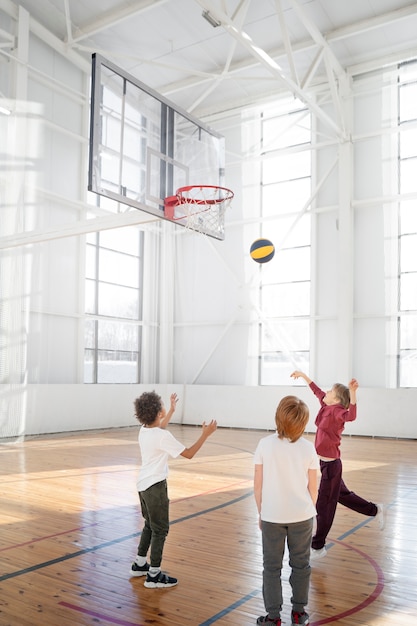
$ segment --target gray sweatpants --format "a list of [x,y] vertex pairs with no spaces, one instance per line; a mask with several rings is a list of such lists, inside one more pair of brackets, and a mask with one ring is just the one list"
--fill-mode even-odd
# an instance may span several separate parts
[[313,518],[305,521],[287,524],[274,523],[262,521],[263,568],[263,597],[266,611],[272,619],[280,617],[283,601],[281,576],[283,559],[286,541],[288,546],[289,556],[289,563],[291,570],[289,580],[292,591],[291,601],[293,610],[297,612],[303,612],[308,602],[308,595],[311,569],[310,564],[310,552],[313,523]]

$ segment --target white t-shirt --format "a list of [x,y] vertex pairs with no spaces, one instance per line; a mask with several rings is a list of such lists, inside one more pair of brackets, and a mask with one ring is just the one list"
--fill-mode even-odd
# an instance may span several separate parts
[[174,437],[168,430],[157,427],[149,428],[142,426],[139,431],[138,439],[142,458],[142,463],[137,481],[137,492],[146,490],[151,486],[167,478],[168,474],[168,459],[170,456],[174,458],[178,457],[184,450],[185,446]]
[[261,511],[261,520],[270,522],[287,524],[306,520],[316,516],[316,510],[308,490],[308,469],[319,469],[319,460],[313,444],[303,437],[292,443],[287,439],[281,439],[275,433],[260,440],[254,454],[254,465],[263,465],[263,477]]

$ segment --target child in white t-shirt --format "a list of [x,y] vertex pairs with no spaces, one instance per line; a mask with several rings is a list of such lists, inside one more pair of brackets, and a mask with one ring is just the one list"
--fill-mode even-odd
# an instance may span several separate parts
[[[177,394],[172,394],[170,398],[170,410],[166,412],[161,397],[154,391],[144,393],[134,401],[135,416],[142,425],[138,437],[142,461],[137,483],[142,515],[144,519],[144,525],[138,547],[137,556],[131,567],[130,576],[146,576],[144,586],[150,588],[167,588],[177,584],[178,580],[161,571],[161,564],[164,545],[169,529],[169,502],[167,490],[168,462],[169,457],[175,458],[180,455],[190,460],[198,452],[206,440],[217,429],[217,422],[213,420],[207,424],[203,422],[201,435],[193,445],[187,448],[174,437],[166,428],[176,408]],[[148,550],[150,550],[150,565],[147,561]]]
[[254,494],[259,516],[259,523],[262,534],[263,558],[263,598],[268,615],[257,618],[257,624],[273,624],[281,626],[281,613],[283,600],[281,574],[285,546],[287,542],[291,572],[289,581],[292,589],[292,625],[300,624],[309,625],[309,617],[305,610],[308,600],[310,576],[310,551],[313,523],[316,512],[315,505],[317,498],[317,472],[319,468],[319,461],[313,443],[302,437],[309,418],[309,410],[305,403],[295,396],[287,396],[282,399],[277,408],[275,418],[276,432],[260,440],[254,455]]

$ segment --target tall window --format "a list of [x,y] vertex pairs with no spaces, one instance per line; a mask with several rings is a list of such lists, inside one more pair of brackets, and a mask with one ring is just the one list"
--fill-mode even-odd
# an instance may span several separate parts
[[294,368],[294,364],[308,371],[309,367],[310,332],[310,257],[311,225],[310,215],[311,181],[311,119],[309,113],[300,102],[292,100],[285,112],[270,109],[262,113],[261,121],[262,163],[260,172],[261,180],[261,212],[262,236],[272,240],[276,247],[274,262],[262,266],[261,273],[260,299],[262,315],[260,323],[260,359],[259,384],[288,384],[289,374]]
[[401,65],[399,73],[399,122],[401,130],[399,137],[399,195],[410,194],[407,199],[401,199],[399,207],[399,374],[399,387],[417,387],[417,228],[417,62]]
[[90,234],[87,241],[86,286],[86,310],[84,383],[135,383],[140,381],[140,359],[142,304],[142,277],[141,273],[142,239],[143,233],[134,226]]

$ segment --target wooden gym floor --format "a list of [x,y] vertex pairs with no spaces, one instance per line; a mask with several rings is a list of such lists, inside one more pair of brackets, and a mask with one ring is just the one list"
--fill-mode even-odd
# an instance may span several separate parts
[[[135,484],[139,461],[136,427],[33,438],[21,443],[0,445],[1,498],[0,521],[0,626],[189,626],[247,626],[255,624],[258,616],[263,614],[261,539],[252,491],[252,454],[259,439],[267,432],[219,428],[191,462],[181,457],[170,462],[169,490],[171,526],[164,552],[163,569],[180,580],[178,586],[164,590],[145,589],[142,578],[129,578],[130,563],[134,557],[142,525]],[[327,557],[313,563],[309,607],[311,626],[334,624],[346,626],[409,626],[417,617],[417,480],[416,441],[345,437],[342,446],[345,482],[354,492],[386,506],[386,528],[380,532],[375,521],[339,507],[329,540]],[[176,437],[189,446],[199,435],[199,427],[174,425],[169,426]],[[287,562],[283,571],[285,607],[282,616],[284,626],[291,623]]]

